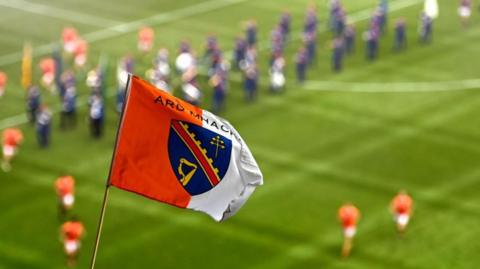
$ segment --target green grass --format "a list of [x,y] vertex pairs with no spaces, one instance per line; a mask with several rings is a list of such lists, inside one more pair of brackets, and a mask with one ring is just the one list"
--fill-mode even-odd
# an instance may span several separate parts
[[[264,84],[257,103],[245,105],[238,74],[232,74],[227,111],[223,114],[239,131],[250,146],[265,176],[265,182],[236,216],[224,223],[218,224],[205,215],[166,206],[114,188],[111,193],[96,268],[390,268],[475,268],[478,263],[480,208],[479,204],[480,172],[478,165],[480,154],[480,92],[474,89],[438,92],[389,93],[387,83],[383,93],[343,92],[334,83],[330,91],[307,90],[295,84],[292,59],[300,43],[295,39],[288,44],[287,54],[289,83],[285,94],[271,96]],[[53,145],[46,151],[37,147],[33,127],[21,125],[27,137],[10,173],[0,173],[0,268],[65,268],[65,263],[58,235],[59,225],[53,181],[62,173],[71,173],[77,180],[77,198],[74,211],[85,223],[87,232],[77,268],[87,268],[92,249],[99,210],[113,146],[117,121],[113,99],[108,99],[107,132],[101,141],[93,141],[88,134],[85,106],[80,108],[80,124],[74,132],[58,131],[58,114],[54,119]],[[334,75],[330,70],[329,32],[319,34],[319,64],[308,73],[309,80],[327,83],[331,81],[385,83],[452,81],[477,78],[480,67],[480,15],[475,11],[470,28],[462,29],[456,14],[456,1],[440,0],[441,16],[435,23],[435,39],[433,45],[423,46],[416,43],[417,18],[422,5],[418,4],[393,12],[390,16],[390,33],[381,40],[380,60],[373,63],[364,62],[362,41],[358,41],[357,54],[347,59],[344,73]],[[231,50],[235,36],[242,32],[241,22],[253,17],[258,21],[261,41],[265,42],[281,11],[287,9],[292,12],[294,33],[300,30],[308,0],[247,0],[210,11],[186,15],[168,22],[152,25],[156,31],[156,46],[167,46],[173,55],[180,40],[188,38],[198,52],[203,52],[205,35],[216,32],[223,50]],[[29,41],[37,48],[58,40],[62,27],[73,24],[84,36],[103,29],[91,23],[79,23],[0,6],[0,56],[20,52],[24,41]],[[36,3],[120,22],[130,22],[204,3],[193,0],[128,2],[122,1],[30,0]],[[143,75],[154,53],[142,57],[136,53],[136,30],[94,42],[90,46],[90,67],[103,54],[109,58],[108,93],[115,93],[115,63],[125,53],[134,53],[137,59],[136,74]],[[356,203],[363,213],[351,259],[339,260],[341,232],[335,216],[338,206],[347,201]],[[415,215],[404,239],[397,238],[388,208],[389,199],[400,189],[407,189],[416,201]],[[0,121],[24,112],[24,94],[19,84],[20,65],[18,61],[0,67],[9,74],[7,94],[0,100]],[[409,49],[401,54],[391,53],[393,20],[402,16],[408,19]],[[376,0],[345,1],[349,13],[354,15],[374,7]],[[263,82],[267,81],[266,65],[269,54],[267,49],[260,53]],[[204,107],[209,109],[211,90],[202,78],[205,91]],[[327,11],[321,0],[319,7],[322,27],[326,24]],[[58,98],[45,92],[44,101],[58,107]],[[82,95],[89,93],[80,74],[78,85]],[[356,23],[359,37],[367,24],[366,19]],[[34,80],[39,81],[39,72],[36,68]]]

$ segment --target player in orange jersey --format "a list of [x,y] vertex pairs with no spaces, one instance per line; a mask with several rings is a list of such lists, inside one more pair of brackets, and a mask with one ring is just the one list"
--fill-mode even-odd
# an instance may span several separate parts
[[350,204],[345,204],[339,209],[338,214],[339,221],[340,221],[343,228],[344,239],[341,254],[344,258],[349,256],[353,245],[353,239],[356,233],[356,226],[358,221],[360,217],[360,213],[358,209],[354,205]]
[[4,171],[7,172],[11,170],[11,162],[17,151],[17,148],[22,141],[23,140],[23,136],[22,131],[16,128],[8,128],[3,131],[3,158],[1,166]]
[[83,68],[85,65],[87,61],[87,57],[88,45],[87,41],[86,41],[82,39],[78,39],[74,50],[74,60],[75,66],[79,68]]
[[65,52],[69,53],[73,53],[75,49],[77,40],[78,38],[78,34],[76,29],[71,27],[67,27],[63,29],[62,35],[62,39]]
[[54,85],[56,66],[55,62],[53,58],[45,58],[40,61],[39,66],[42,73],[41,82],[42,86],[43,86],[51,92],[54,92]]
[[71,220],[73,221],[68,221],[64,223],[61,227],[61,239],[63,243],[64,247],[65,254],[67,258],[67,266],[71,267],[75,266],[81,245],[81,240],[85,233],[85,230],[83,225],[80,221],[76,220]]
[[397,229],[399,233],[404,233],[406,229],[410,219],[412,211],[413,203],[412,199],[405,191],[401,191],[394,197],[391,203],[391,211],[394,216],[394,219],[397,225]]
[[143,27],[139,30],[138,39],[138,48],[140,52],[146,53],[152,50],[154,39],[154,31],[152,28],[148,27]]
[[0,96],[1,98],[4,94],[8,77],[5,72],[0,71]]
[[71,176],[61,176],[56,180],[54,185],[57,193],[59,204],[59,218],[65,218],[67,211],[73,207],[75,199],[74,195],[75,183],[75,179]]

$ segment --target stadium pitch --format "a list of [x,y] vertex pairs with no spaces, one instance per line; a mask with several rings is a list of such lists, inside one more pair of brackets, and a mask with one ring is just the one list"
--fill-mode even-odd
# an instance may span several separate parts
[[[299,37],[309,0],[232,0],[124,1],[0,0],[0,70],[9,73],[8,89],[0,101],[0,129],[19,124],[26,137],[10,173],[0,173],[0,268],[66,268],[60,237],[54,181],[60,174],[69,173],[77,179],[77,194],[74,212],[86,225],[87,235],[83,242],[78,268],[87,268],[92,248],[101,200],[113,147],[118,117],[115,111],[116,61],[130,52],[136,59],[135,73],[143,77],[156,51],[144,56],[136,51],[137,29],[146,23],[156,29],[155,47],[166,46],[174,56],[181,40],[188,39],[198,53],[202,54],[207,34],[216,33],[223,51],[232,51],[235,36],[243,33],[242,22],[252,18],[257,20],[262,48],[259,57],[261,86],[257,102],[245,104],[240,75],[232,71],[224,117],[234,125],[246,140],[264,173],[265,186],[259,188],[238,215],[222,224],[214,223],[208,216],[174,208],[114,189],[111,193],[96,268],[413,268],[476,268],[480,260],[478,255],[480,232],[480,170],[477,165],[480,158],[480,86],[478,82],[480,66],[480,15],[475,9],[470,26],[463,29],[457,14],[458,1],[440,0],[440,17],[435,21],[433,44],[421,45],[417,42],[418,19],[423,1],[392,0],[388,32],[380,41],[380,58],[371,64],[365,60],[361,35],[376,4],[376,0],[343,1],[349,17],[354,18],[358,36],[356,54],[346,59],[343,73],[335,74],[330,70],[332,34],[325,30],[328,14],[327,1],[318,1],[321,32],[318,36],[318,63],[308,72],[305,86],[295,84],[294,55],[300,44]],[[58,113],[54,117],[51,148],[44,150],[37,148],[34,128],[26,124],[24,92],[20,85],[20,62],[23,43],[28,40],[34,47],[34,81],[39,82],[38,59],[50,53],[65,26],[75,26],[90,42],[89,67],[93,67],[101,56],[108,61],[107,118],[105,138],[94,140],[89,136],[85,103],[88,90],[81,75],[77,82],[84,104],[79,107],[79,124],[74,131],[60,131]],[[291,11],[293,36],[286,49],[287,69],[287,86],[284,94],[272,95],[268,90],[269,35],[283,10]],[[354,202],[362,212],[353,254],[346,261],[339,258],[342,237],[336,214],[339,206],[345,202]],[[399,239],[388,209],[391,198],[401,189],[408,190],[416,202],[411,224],[405,236]],[[400,17],[406,17],[409,43],[406,52],[392,53],[393,22]],[[210,109],[212,91],[203,76],[200,82],[205,93],[202,107]],[[55,110],[59,108],[58,97],[43,91],[43,100]]]

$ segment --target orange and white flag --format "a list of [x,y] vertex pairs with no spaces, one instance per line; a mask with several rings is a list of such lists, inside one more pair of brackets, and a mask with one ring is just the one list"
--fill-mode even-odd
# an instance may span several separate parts
[[263,184],[263,176],[251,152],[237,131],[225,120],[207,111],[203,110],[177,98],[164,91],[158,89],[135,76],[131,76],[127,87],[125,107],[119,129],[117,144],[113,158],[111,175],[109,179],[109,184],[121,189],[129,191],[175,206],[205,212],[217,221],[224,220],[237,212],[258,186]]

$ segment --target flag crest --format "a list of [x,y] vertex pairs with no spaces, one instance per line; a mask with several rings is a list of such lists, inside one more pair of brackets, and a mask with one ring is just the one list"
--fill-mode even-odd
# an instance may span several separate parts
[[232,141],[222,135],[199,126],[185,122],[172,120],[169,138],[169,151],[170,163],[177,178],[187,192],[191,195],[198,195],[206,192],[218,185],[225,175],[230,163],[232,145]]

